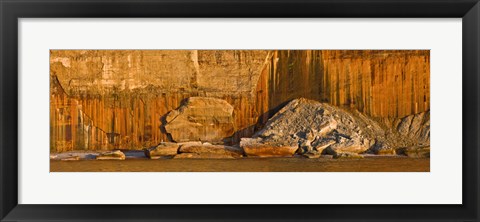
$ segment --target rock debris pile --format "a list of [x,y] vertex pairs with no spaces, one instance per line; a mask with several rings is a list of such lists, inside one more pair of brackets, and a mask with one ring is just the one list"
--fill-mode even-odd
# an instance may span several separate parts
[[[317,157],[322,154],[329,154],[340,157],[352,156],[356,153],[395,154],[397,148],[410,146],[429,141],[429,112],[406,117],[402,119],[385,119],[378,121],[363,114],[356,110],[349,110],[311,100],[300,98],[291,101],[270,119],[262,130],[258,131],[252,138],[242,138],[240,145],[248,156],[292,156],[295,152],[310,158]],[[393,130],[387,126],[387,122],[396,126]],[[346,153],[351,155],[338,155],[341,153]]]

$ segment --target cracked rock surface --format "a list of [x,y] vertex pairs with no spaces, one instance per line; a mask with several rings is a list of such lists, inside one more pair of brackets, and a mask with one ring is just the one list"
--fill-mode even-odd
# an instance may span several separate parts
[[165,127],[166,132],[170,135],[173,141],[178,142],[194,141],[221,142],[226,138],[233,135],[234,131],[233,106],[224,100],[210,97],[190,97],[184,101],[182,105],[179,108],[168,113],[165,118],[166,122]]
[[353,109],[345,109],[316,101],[302,98],[293,100],[284,107],[269,120],[263,129],[254,134],[253,138],[242,138],[240,145],[247,155],[254,156],[259,152],[265,152],[266,146],[276,152],[275,147],[292,147],[289,151],[295,149],[298,154],[316,155],[320,153],[335,155],[339,153],[394,153],[395,148],[411,146],[429,141],[429,112],[408,116],[402,119],[388,120],[392,124],[386,125],[387,120],[379,121]]

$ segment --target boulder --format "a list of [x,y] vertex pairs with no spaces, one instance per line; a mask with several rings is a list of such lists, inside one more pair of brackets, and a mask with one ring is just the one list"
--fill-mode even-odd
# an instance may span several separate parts
[[404,142],[409,141],[403,145],[403,147],[416,146],[425,146],[430,144],[430,111],[427,111],[419,113],[413,115],[409,115],[401,118],[381,118],[380,121],[384,123],[387,127],[394,130],[401,135]]
[[61,159],[61,161],[76,161],[80,160],[80,157],[78,156],[69,156],[71,157],[66,157]]
[[324,141],[320,143],[316,143],[316,147],[315,145],[314,150],[315,150],[320,153],[323,153],[325,149],[329,147],[329,146],[334,144],[337,142],[333,140],[326,140],[328,141]]
[[195,153],[210,154],[214,154],[225,155],[235,157],[241,157],[244,151],[239,148],[230,146],[218,145],[213,145],[209,144],[203,145],[204,144],[200,145],[184,145],[180,147],[179,152],[182,153]]
[[396,155],[396,150],[391,148],[387,149],[377,150],[378,151],[374,154],[379,155]]
[[168,113],[165,118],[166,122],[164,126],[166,131],[175,142],[196,141],[201,141],[220,142],[224,139],[232,136],[234,132],[233,106],[224,100],[210,97],[190,97],[182,103],[182,104],[179,108]]
[[418,140],[420,142],[427,143],[430,139],[430,113],[430,111],[419,113],[418,114],[412,115],[407,116],[401,119],[397,127],[398,132],[405,136]]
[[377,142],[372,146],[370,150],[375,154],[378,155],[396,155],[396,150],[388,145],[388,144],[381,142]]
[[205,144],[200,141],[186,141],[188,142],[184,142],[176,143],[180,146],[184,146],[193,145],[200,145]]
[[179,144],[170,142],[163,142],[161,143],[155,147],[150,148],[145,150],[145,154],[148,158],[153,159],[158,159],[158,157],[163,156],[172,156],[177,154],[179,146]]
[[102,153],[96,157],[96,160],[125,160],[125,155],[122,151],[118,150],[115,150],[113,151]]
[[313,151],[306,153],[303,154],[304,157],[311,158],[319,158],[321,155],[321,153],[317,151],[314,151],[313,149]]
[[430,156],[430,146],[414,146],[412,147],[400,148],[396,150],[396,153],[400,155],[405,155],[409,157],[416,158],[429,158]]
[[293,156],[298,149],[298,144],[285,142],[286,141],[274,143],[275,142],[269,142],[265,143],[260,139],[242,138],[240,144],[241,147],[244,151],[247,156],[258,157],[289,157]]

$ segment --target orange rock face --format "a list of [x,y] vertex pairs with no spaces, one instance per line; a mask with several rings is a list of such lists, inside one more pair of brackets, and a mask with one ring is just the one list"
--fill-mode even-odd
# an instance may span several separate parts
[[50,119],[51,151],[85,150],[138,149],[154,146],[161,142],[170,140],[162,122],[167,113],[179,107],[182,100],[194,96],[211,97],[223,99],[233,106],[233,120],[234,126],[233,143],[238,142],[241,137],[249,137],[271,117],[279,107],[294,98],[303,97],[342,106],[352,106],[375,117],[401,117],[429,110],[429,51],[400,50],[394,51],[280,50],[88,50],[52,50],[50,58],[50,80],[51,86]]
[[228,50],[214,51],[210,50],[198,51],[180,50],[175,51],[141,50],[52,50],[50,59],[51,91],[50,113],[51,117],[51,151],[58,152],[73,150],[108,150],[116,148],[129,149],[140,149],[157,145],[160,141],[170,141],[162,123],[167,113],[179,107],[182,101],[193,96],[213,97],[225,100],[234,107],[234,121],[235,129],[247,129],[235,133],[235,137],[247,136],[253,134],[253,129],[247,127],[256,124],[252,91],[267,57],[268,51],[237,51]]
[[293,50],[281,50],[273,53],[261,75],[257,87],[257,104],[263,106],[263,111],[267,112],[292,99],[303,97],[329,103],[336,106],[349,106],[374,117],[401,117],[426,111],[430,109],[430,54],[428,50]]

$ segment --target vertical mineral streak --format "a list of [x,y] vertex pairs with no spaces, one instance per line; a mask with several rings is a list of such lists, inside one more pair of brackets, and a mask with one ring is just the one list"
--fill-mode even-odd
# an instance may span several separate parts
[[274,50],[174,50],[52,50],[50,61],[50,71],[51,93],[50,98],[51,152],[84,149],[93,150],[118,148],[139,149],[170,139],[162,128],[163,117],[170,111],[179,107],[183,99],[193,96],[210,96],[224,99],[233,106],[236,131],[232,142],[250,136],[284,104],[294,98],[303,97],[342,106],[354,107],[374,117],[400,117],[429,110],[430,70],[430,60],[429,51],[421,50]]
[[[430,70],[430,56],[428,50],[325,50],[319,51],[301,50],[277,51],[271,61],[271,65],[266,66],[259,79],[256,93],[267,98],[269,111],[294,98],[303,97],[333,104],[339,106],[353,107],[365,113],[375,117],[401,117],[429,110]],[[267,86],[266,82],[273,84]],[[270,92],[262,95],[264,91]],[[261,102],[257,106],[266,102]]]

